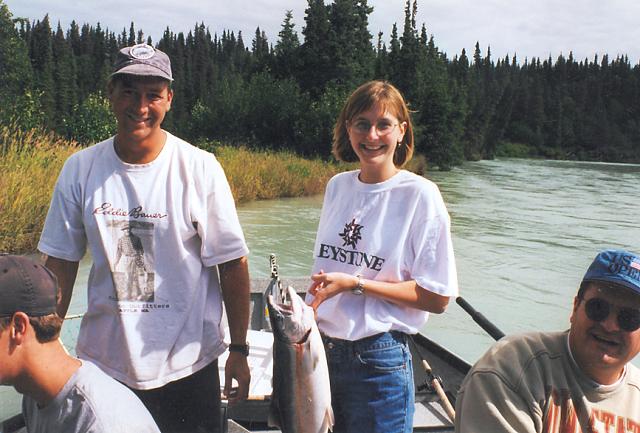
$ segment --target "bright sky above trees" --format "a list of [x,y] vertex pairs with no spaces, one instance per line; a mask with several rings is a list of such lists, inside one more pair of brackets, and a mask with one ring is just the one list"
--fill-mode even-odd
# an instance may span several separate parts
[[[451,58],[464,48],[470,54],[478,40],[484,54],[490,44],[493,58],[516,54],[521,61],[526,57],[556,58],[562,52],[566,57],[571,49],[576,59],[593,58],[594,54],[607,54],[613,59],[619,54],[627,54],[633,65],[640,61],[640,27],[636,22],[640,14],[640,2],[627,0],[419,0],[418,27],[424,22],[429,33],[434,35],[436,43]],[[173,32],[188,32],[197,23],[204,22],[211,32],[221,34],[223,29],[242,32],[245,43],[249,46],[258,26],[266,33],[270,43],[275,44],[287,9],[292,11],[297,30],[300,35],[304,20],[305,0],[191,0],[187,2],[177,2],[173,0],[111,0],[107,3],[101,0],[4,0],[14,16],[38,20],[48,13],[53,27],[60,21],[64,30],[74,18],[78,23],[100,24],[117,33],[129,28],[131,21],[157,42],[168,25]],[[370,15],[370,30],[376,39],[378,31],[383,31],[387,39],[390,34],[393,23],[397,23],[401,32],[404,14],[404,0],[369,0],[375,11]]]

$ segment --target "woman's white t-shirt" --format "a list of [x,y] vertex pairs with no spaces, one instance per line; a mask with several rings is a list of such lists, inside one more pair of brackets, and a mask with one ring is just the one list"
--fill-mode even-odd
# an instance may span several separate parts
[[[365,184],[358,179],[359,170],[334,175],[327,185],[314,250],[313,272],[343,272],[354,275],[359,274],[365,279],[392,282],[415,280],[420,287],[443,296],[454,297],[458,294],[457,275],[450,231],[450,219],[441,195],[436,185],[425,178],[404,170],[380,184]],[[317,316],[318,326],[323,333],[334,338],[353,340],[392,330],[413,334],[427,321],[428,312],[406,307],[375,297],[344,292],[323,302],[318,309]],[[308,301],[314,297],[307,295]]]

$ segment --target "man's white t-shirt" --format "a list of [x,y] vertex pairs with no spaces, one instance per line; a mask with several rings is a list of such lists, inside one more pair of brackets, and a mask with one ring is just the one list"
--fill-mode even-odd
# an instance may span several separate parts
[[220,165],[213,155],[167,133],[166,143],[155,160],[147,164],[128,164],[119,159],[115,152],[112,138],[76,153],[67,160],[57,182],[38,249],[49,256],[77,262],[84,256],[88,244],[93,261],[88,283],[88,307],[82,321],[76,351],[81,358],[90,360],[114,378],[136,389],[152,389],[194,373],[216,359],[225,349],[222,325],[222,302],[216,265],[247,255],[248,251],[239,222],[230,188]]
[[[343,272],[354,275],[360,274],[364,279],[392,282],[415,280],[420,287],[443,296],[454,297],[459,293],[450,229],[450,220],[444,202],[436,185],[425,178],[403,170],[382,183],[366,184],[358,180],[359,170],[334,175],[327,185],[314,250],[313,272]],[[328,336],[349,340],[356,340],[379,333],[395,330],[414,335],[427,320],[429,313],[416,309],[402,306],[375,297],[344,292],[323,302],[318,309],[317,318],[319,329]]]

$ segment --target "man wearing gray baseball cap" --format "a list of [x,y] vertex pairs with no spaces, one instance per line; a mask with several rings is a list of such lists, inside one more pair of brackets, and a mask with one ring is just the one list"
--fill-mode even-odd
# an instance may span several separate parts
[[501,433],[636,432],[640,432],[640,370],[629,362],[640,352],[640,256],[624,250],[606,250],[597,254],[584,276],[577,294],[574,299],[569,330],[564,332],[538,332],[506,337],[497,342],[471,369],[460,388],[456,405],[456,432],[467,433],[484,432]]
[[[220,388],[217,359],[225,351],[222,300],[226,309],[231,343],[225,370],[225,392],[231,403],[247,397],[250,379],[246,338],[249,313],[248,249],[239,222],[230,188],[221,166],[214,156],[176,137],[160,127],[173,101],[171,62],[167,54],[147,44],[138,44],[118,51],[107,91],[118,124],[115,136],[71,156],[59,176],[38,248],[48,256],[46,263],[59,278],[63,294],[57,313],[66,314],[80,261],[89,247],[93,263],[88,282],[88,307],[79,332],[77,351],[80,358],[91,360],[111,376],[131,388],[148,408],[163,432],[217,431],[220,427]],[[237,393],[231,394],[232,380],[238,381]]]
[[158,427],[145,407],[131,391],[108,376],[89,361],[82,361],[67,354],[58,338],[63,321],[56,313],[59,292],[56,279],[52,272],[35,261],[22,256],[0,255],[0,384],[11,385],[19,392],[24,394],[22,408],[27,431],[31,433],[61,432],[70,433],[89,432],[93,433],[136,432],[159,433]]

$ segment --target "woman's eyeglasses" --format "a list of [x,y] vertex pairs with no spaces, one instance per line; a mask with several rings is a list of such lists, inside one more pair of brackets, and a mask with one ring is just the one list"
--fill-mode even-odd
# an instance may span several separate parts
[[[588,318],[593,321],[597,322],[601,322],[607,319],[611,313],[612,307],[609,302],[602,298],[594,297],[586,301],[585,306],[585,311]],[[640,328],[640,310],[629,308],[619,308],[617,314],[616,320],[618,325],[623,331],[632,332]]]
[[372,127],[375,126],[375,129],[378,136],[384,136],[390,134],[399,123],[391,123],[391,122],[382,120],[373,125],[369,122],[365,120],[358,120],[354,122],[349,122],[348,126],[355,132],[359,134],[368,134]]

